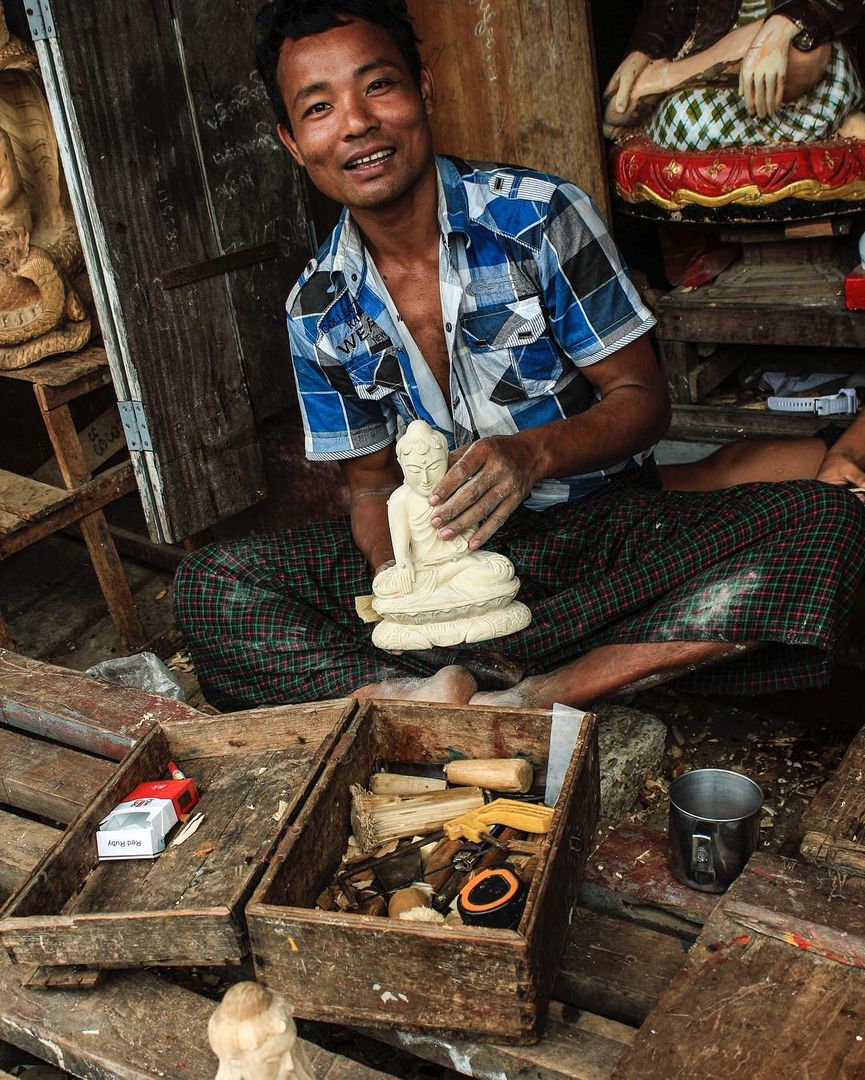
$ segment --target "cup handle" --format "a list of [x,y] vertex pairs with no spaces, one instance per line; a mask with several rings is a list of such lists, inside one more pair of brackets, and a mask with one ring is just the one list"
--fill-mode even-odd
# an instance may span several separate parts
[[692,837],[691,862],[692,872],[696,881],[701,884],[707,884],[715,879],[716,875],[714,865],[711,836],[694,833]]

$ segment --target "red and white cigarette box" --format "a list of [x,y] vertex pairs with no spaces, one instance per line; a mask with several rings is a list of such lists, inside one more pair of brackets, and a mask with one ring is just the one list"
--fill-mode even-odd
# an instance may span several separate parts
[[96,835],[99,860],[152,858],[164,851],[166,835],[179,819],[171,798],[144,797],[131,799],[119,804],[101,821]]

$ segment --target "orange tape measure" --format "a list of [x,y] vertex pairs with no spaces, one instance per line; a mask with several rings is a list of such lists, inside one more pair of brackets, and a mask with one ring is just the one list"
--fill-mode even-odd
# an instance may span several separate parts
[[466,925],[481,925],[495,928],[512,929],[519,923],[528,889],[515,871],[507,866],[499,866],[486,869],[470,879],[463,887],[458,897],[457,908]]

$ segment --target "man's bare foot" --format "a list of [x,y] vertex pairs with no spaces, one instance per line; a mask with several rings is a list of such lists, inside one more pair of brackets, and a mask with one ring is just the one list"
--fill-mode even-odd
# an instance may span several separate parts
[[443,668],[435,674],[425,679],[416,679],[406,678],[385,680],[381,682],[368,684],[355,691],[350,695],[359,700],[378,698],[459,704],[468,704],[477,690],[477,684],[473,676],[462,667],[452,665]]
[[470,701],[471,704],[491,705],[519,708],[546,707],[546,697],[544,693],[546,679],[542,676],[533,676],[525,679],[516,686],[498,691],[480,692],[474,694]]

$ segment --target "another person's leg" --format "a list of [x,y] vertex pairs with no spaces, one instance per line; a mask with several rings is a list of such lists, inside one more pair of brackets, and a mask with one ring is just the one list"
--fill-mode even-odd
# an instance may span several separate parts
[[811,479],[815,477],[826,455],[828,445],[821,437],[788,439],[758,439],[738,441],[724,445],[703,459],[694,462],[659,466],[663,490],[674,491],[716,491],[745,483]]

